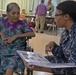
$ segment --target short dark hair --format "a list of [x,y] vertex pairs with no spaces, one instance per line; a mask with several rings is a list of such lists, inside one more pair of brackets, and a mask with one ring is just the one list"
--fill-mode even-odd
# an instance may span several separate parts
[[22,11],[25,11],[25,9],[22,9]]
[[56,6],[57,9],[62,11],[64,15],[65,14],[69,14],[69,15],[76,23],[76,1],[66,1],[59,3],[57,7]]
[[19,9],[20,11],[20,8],[18,4],[13,2],[11,4],[10,2],[7,6],[6,13],[7,11],[7,13],[11,11],[14,6],[17,6]]
[[45,0],[41,0],[41,1],[43,4]]

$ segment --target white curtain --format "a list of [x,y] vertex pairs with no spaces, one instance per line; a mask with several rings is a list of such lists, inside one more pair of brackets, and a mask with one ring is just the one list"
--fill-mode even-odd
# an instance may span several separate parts
[[[36,6],[40,3],[41,0],[0,0],[0,10],[6,11],[6,7],[8,3],[13,2],[14,2],[18,3],[22,11],[22,9],[25,9],[27,11],[25,12],[29,14],[30,9],[32,12],[36,12],[35,11]],[[53,8],[55,8],[57,4],[58,4],[60,0],[52,0],[52,2],[55,7]],[[45,3],[47,3],[47,0],[45,0]]]

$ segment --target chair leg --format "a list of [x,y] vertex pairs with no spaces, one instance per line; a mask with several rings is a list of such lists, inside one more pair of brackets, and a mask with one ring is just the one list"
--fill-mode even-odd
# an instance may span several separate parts
[[31,70],[27,69],[27,75],[30,75],[30,71]]
[[33,71],[31,71],[31,75],[33,75]]
[[27,75],[33,75],[33,71],[30,71],[28,68],[27,70]]
[[53,27],[51,26],[46,30],[48,31]]

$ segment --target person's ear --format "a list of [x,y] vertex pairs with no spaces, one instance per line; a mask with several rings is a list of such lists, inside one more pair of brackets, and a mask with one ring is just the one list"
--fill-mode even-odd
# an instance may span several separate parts
[[68,20],[70,16],[67,14],[65,14],[64,17],[65,20]]

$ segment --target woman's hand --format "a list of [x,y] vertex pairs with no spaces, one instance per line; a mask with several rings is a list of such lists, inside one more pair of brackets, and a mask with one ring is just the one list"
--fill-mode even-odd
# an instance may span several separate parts
[[25,67],[26,67],[30,70],[41,71],[48,72],[52,73],[52,69],[50,68],[40,67],[38,66],[28,65],[28,63],[24,61],[24,63]]
[[7,45],[8,44],[7,40],[8,42],[8,38],[4,38],[2,41],[3,45]]
[[5,34],[2,32],[0,32],[0,37],[1,35],[3,45],[6,45],[7,43],[8,38],[6,38]]
[[28,65],[28,63],[24,61],[24,63],[25,67],[26,67],[30,70],[34,70],[34,66],[32,65]]
[[50,42],[45,46],[45,52],[47,55],[49,51],[50,53],[54,47],[54,41]]
[[9,37],[7,42],[10,43],[11,43],[17,39],[17,35],[13,35],[15,36]]

